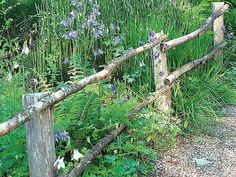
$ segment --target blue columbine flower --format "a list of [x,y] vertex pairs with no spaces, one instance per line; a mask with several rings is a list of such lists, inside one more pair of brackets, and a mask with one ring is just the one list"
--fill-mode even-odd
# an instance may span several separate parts
[[78,33],[77,31],[67,31],[63,36],[65,39],[70,40],[75,39],[77,37]]
[[65,142],[70,139],[69,134],[68,132],[64,131],[63,132],[60,128],[54,135],[55,140],[58,142],[60,140],[64,141]]
[[117,93],[117,89],[115,85],[111,84],[111,90],[113,94],[116,94]]
[[149,38],[149,42],[153,42],[155,40],[156,36],[155,32],[153,31],[149,31],[148,34]]
[[72,25],[74,21],[74,19],[72,18],[64,18],[66,19],[62,19],[60,23],[62,26],[67,27]]
[[104,54],[104,51],[101,49],[99,49],[93,52],[93,55],[94,53],[95,58]]
[[73,0],[71,3],[72,6],[78,9],[82,10],[84,7],[84,6],[83,2],[75,0]]
[[231,33],[227,33],[226,37],[228,38],[226,39],[230,39],[229,40],[233,38],[234,36],[233,32],[229,32]]
[[122,40],[123,40],[122,36],[115,36],[114,41],[114,45],[116,46],[120,44],[122,44]]
[[105,27],[102,23],[101,25],[99,25],[95,27],[92,29],[93,33],[93,37],[94,39],[98,39],[103,36],[104,31]]

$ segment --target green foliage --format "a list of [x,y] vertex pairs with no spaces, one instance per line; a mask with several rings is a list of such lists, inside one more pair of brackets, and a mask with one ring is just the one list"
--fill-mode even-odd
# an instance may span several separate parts
[[[73,150],[77,149],[84,154],[105,135],[111,130],[123,123],[128,125],[127,130],[119,136],[112,144],[105,148],[102,152],[86,169],[82,176],[151,176],[158,152],[165,150],[174,144],[176,136],[181,133],[201,133],[209,131],[209,126],[217,117],[221,115],[220,110],[224,105],[235,103],[235,87],[236,79],[235,58],[236,54],[235,39],[233,39],[224,56],[224,65],[222,65],[222,56],[204,66],[194,70],[182,77],[175,84],[172,90],[172,97],[174,114],[170,117],[154,111],[152,107],[143,110],[134,121],[128,122],[128,112],[137,105],[138,101],[145,97],[154,90],[152,63],[149,51],[128,61],[114,75],[109,81],[97,83],[89,86],[60,103],[55,107],[55,131],[61,129],[69,132],[71,139],[66,142],[57,142],[57,156],[65,157],[66,169],[60,171],[69,171],[76,163],[70,160]],[[21,96],[24,92],[23,88],[27,88],[30,80],[36,78],[39,82],[38,91],[55,90],[94,73],[102,69],[104,65],[110,62],[112,58],[117,57],[128,51],[127,49],[141,45],[147,41],[147,33],[151,30],[158,32],[162,30],[167,34],[170,40],[193,31],[199,27],[211,12],[210,5],[211,0],[197,1],[180,0],[175,3],[164,0],[159,1],[133,0],[118,0],[114,1],[106,0],[99,1],[101,15],[97,21],[104,24],[105,32],[103,37],[94,41],[91,29],[81,30],[81,24],[94,6],[87,1],[86,10],[81,11],[81,15],[70,28],[65,28],[60,25],[61,20],[67,16],[71,11],[70,1],[60,0],[44,0],[33,9],[34,1],[22,0],[20,5],[13,5],[17,2],[13,1],[1,1],[0,20],[3,27],[0,33],[0,56],[8,51],[20,52],[23,44],[31,45],[29,56],[22,54],[11,60],[0,63],[0,108],[0,112],[3,118],[2,122],[21,110]],[[28,176],[27,159],[24,132],[21,128],[4,137],[1,137],[0,146],[0,176],[6,175],[17,176]],[[172,71],[186,63],[202,56],[208,52],[213,46],[213,32],[210,31],[198,38],[168,51],[168,68]],[[227,32],[234,30],[235,25],[234,10],[235,4],[232,0],[232,10],[226,13]],[[21,22],[22,35],[28,38],[14,38],[15,34],[12,29],[16,27],[19,21],[23,20],[28,15],[35,15]],[[80,31],[78,38],[71,40],[66,40],[63,36],[66,31],[71,29]],[[94,52],[101,48],[104,52],[100,57],[94,56]],[[20,65],[20,73],[14,70],[14,61]],[[112,92],[111,85],[115,85],[117,89],[116,93]],[[115,41],[116,37],[120,37],[121,41]],[[9,5],[15,8],[8,9]],[[24,10],[29,8],[33,11]],[[140,62],[144,63],[141,68]]]

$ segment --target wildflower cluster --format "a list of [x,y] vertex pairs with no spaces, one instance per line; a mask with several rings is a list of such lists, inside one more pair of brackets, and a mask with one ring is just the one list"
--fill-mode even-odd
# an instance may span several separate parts
[[[71,3],[71,7],[72,5],[73,9],[66,18],[62,19],[60,23],[62,26],[66,28],[66,31],[63,36],[66,40],[71,40],[75,39],[82,30],[90,30],[92,33],[95,40],[99,39],[103,36],[105,27],[104,24],[100,23],[98,20],[98,19],[100,15],[99,6],[95,1],[95,4],[93,4],[93,1],[90,1],[91,5],[93,6],[91,11],[86,18],[85,5],[82,1],[74,0],[72,0]],[[80,24],[81,28],[76,30],[73,29],[73,25],[76,21],[77,20],[78,20]]]
[[[58,169],[58,170],[63,169],[66,167],[66,166],[64,162],[64,157],[61,158],[60,155],[56,161],[55,160],[54,167]],[[79,149],[74,149],[73,154],[71,160],[73,161],[77,161],[85,156],[82,155],[84,154],[82,154],[77,150]]]
[[65,131],[59,130],[54,134],[54,137],[57,143],[60,139],[61,140],[65,142],[70,139],[69,133]]

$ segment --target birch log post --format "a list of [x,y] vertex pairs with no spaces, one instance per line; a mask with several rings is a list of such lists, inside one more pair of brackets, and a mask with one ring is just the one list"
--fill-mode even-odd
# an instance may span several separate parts
[[2,136],[14,130],[24,123],[30,120],[33,113],[38,113],[59,102],[71,95],[81,90],[86,87],[86,86],[97,82],[109,78],[114,71],[118,68],[126,61],[132,57],[133,57],[141,53],[150,49],[166,40],[166,36],[162,35],[157,39],[152,42],[147,43],[135,49],[132,49],[125,54],[117,58],[113,59],[111,63],[105,67],[106,68],[99,72],[84,78],[83,79],[63,88],[47,96],[46,96],[34,104],[26,108],[21,112],[14,116],[12,118],[5,122],[0,124],[0,136]]
[[[224,14],[222,14],[222,15],[215,19],[213,23],[214,39],[214,44],[217,45],[221,44],[224,40],[224,33],[225,29],[224,24]],[[212,3],[213,13],[215,13],[220,9],[224,7],[224,2],[214,2]],[[215,56],[216,57],[221,55],[223,51],[222,50],[218,52]]]
[[[56,172],[53,167],[55,160],[56,160],[55,147],[53,128],[54,121],[53,118],[53,107],[50,107],[42,112],[33,114],[32,119],[25,123],[26,131],[27,146],[29,163],[30,177],[52,177],[56,176]],[[36,93],[34,94],[27,94],[23,96],[23,106],[26,108],[32,105],[46,95],[49,95],[46,93]]]
[[[165,45],[163,45],[162,44],[154,47],[151,52],[152,58],[153,68],[153,72],[155,84],[155,90],[156,90],[164,83],[164,79],[168,76],[167,59]],[[158,96],[157,99],[156,105],[159,109],[163,111],[163,113],[168,114],[168,112],[170,112],[171,97],[170,90],[164,94]],[[162,35],[164,35],[162,31],[162,33],[149,32],[148,36],[150,41],[155,40],[153,39],[158,38]]]

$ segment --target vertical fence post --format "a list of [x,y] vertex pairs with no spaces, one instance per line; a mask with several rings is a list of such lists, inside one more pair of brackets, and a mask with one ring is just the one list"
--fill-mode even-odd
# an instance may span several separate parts
[[[153,68],[153,72],[155,83],[155,87],[156,91],[163,83],[164,85],[164,78],[168,76],[167,59],[165,47],[161,46],[163,45],[159,45],[155,47],[154,47],[151,52],[152,54]],[[167,91],[167,92],[161,95],[157,98],[158,100],[158,109],[159,109],[164,112],[162,113],[168,114],[170,113],[171,99],[171,95],[170,91]],[[161,35],[163,35],[163,32],[159,33],[149,32],[149,41],[151,41],[156,38],[157,38]]]
[[[29,164],[30,176],[33,177],[54,177],[56,174],[53,168],[53,165],[56,159],[55,150],[55,146],[53,128],[54,121],[53,114],[53,106],[40,113],[35,114],[31,120],[26,123],[25,122],[26,132],[27,144]],[[46,93],[37,93],[33,94],[27,94],[23,96],[23,104],[24,108],[26,108],[37,102],[41,98],[48,94]]]
[[[214,20],[213,24],[214,38],[214,45],[218,45],[222,43],[224,40],[224,29],[225,31],[224,22],[224,15],[221,15],[221,16]],[[217,11],[224,6],[224,2],[212,2],[212,7],[213,13]],[[218,52],[215,56],[216,57],[222,54],[223,51],[222,50]]]

